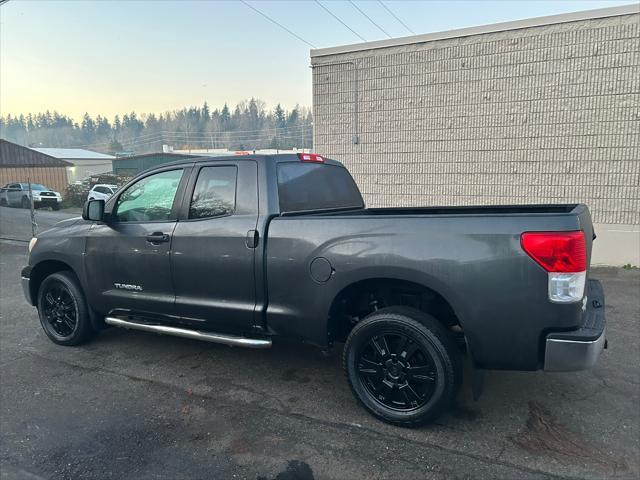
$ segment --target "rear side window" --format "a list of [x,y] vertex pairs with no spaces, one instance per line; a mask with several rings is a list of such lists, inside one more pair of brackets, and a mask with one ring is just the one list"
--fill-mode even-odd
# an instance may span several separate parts
[[348,171],[343,167],[325,164],[296,162],[278,164],[277,170],[280,212],[289,212],[344,208],[363,208],[363,200],[355,183]]
[[213,167],[205,167],[200,170],[196,184],[190,204],[189,215],[189,219],[198,219],[232,215],[235,210],[236,195],[237,169],[235,166],[215,166]]

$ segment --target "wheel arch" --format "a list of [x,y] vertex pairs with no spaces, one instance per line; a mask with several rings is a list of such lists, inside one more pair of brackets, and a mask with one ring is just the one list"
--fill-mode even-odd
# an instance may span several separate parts
[[29,286],[32,302],[34,306],[37,306],[37,298],[40,287],[45,278],[54,273],[65,271],[69,271],[78,277],[77,272],[67,263],[61,260],[50,259],[39,262],[31,268]]
[[104,318],[91,307],[85,286],[79,273],[73,266],[63,260],[57,259],[46,259],[38,262],[31,268],[30,275],[29,288],[31,296],[32,305],[37,307],[38,301],[38,293],[41,285],[45,278],[54,273],[63,272],[72,272],[78,281],[78,286],[84,293],[86,302],[92,325],[94,329],[99,330],[105,328]]
[[[455,293],[442,282],[428,275],[408,269],[385,269],[381,272],[376,269],[375,273],[363,274],[341,285],[333,296],[328,313],[327,332],[329,341],[341,340],[360,319],[379,308],[404,305],[411,306],[432,315],[448,327],[458,325],[463,332],[466,318],[464,306]],[[367,295],[374,295],[373,302],[377,301],[378,305],[365,305]],[[345,322],[351,322],[345,331]],[[384,300],[381,303],[380,294]]]

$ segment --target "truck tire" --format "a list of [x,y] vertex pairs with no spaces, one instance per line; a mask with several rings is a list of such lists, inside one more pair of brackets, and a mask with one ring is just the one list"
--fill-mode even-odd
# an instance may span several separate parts
[[78,345],[88,340],[94,334],[85,297],[75,274],[69,271],[62,271],[50,275],[44,279],[38,291],[37,304],[40,322],[47,336],[56,344],[67,346]]
[[25,197],[22,197],[21,204],[22,208],[26,209],[30,209],[31,205],[31,203],[28,197],[27,196],[23,196]]
[[8,206],[7,200],[5,198],[1,198],[3,199],[0,199],[0,206],[4,206],[4,207]]
[[433,317],[421,311],[407,307],[389,307],[370,314],[353,328],[344,347],[343,364],[349,384],[355,396],[368,411],[385,422],[404,427],[416,427],[432,421],[453,404],[461,382],[462,374],[462,361],[460,352],[450,333]]

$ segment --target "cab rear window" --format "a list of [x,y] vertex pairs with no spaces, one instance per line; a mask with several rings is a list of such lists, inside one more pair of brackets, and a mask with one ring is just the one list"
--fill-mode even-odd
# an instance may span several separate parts
[[363,201],[357,186],[349,173],[344,167],[334,165],[302,162],[280,163],[277,168],[279,204],[281,212],[292,212],[348,208],[363,208]]

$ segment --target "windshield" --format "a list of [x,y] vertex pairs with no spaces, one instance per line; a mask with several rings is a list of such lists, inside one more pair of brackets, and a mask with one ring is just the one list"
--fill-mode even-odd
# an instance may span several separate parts
[[[51,190],[47,187],[41,184],[31,184],[31,189],[34,191],[49,191]],[[28,185],[27,183],[27,187],[28,189]]]

